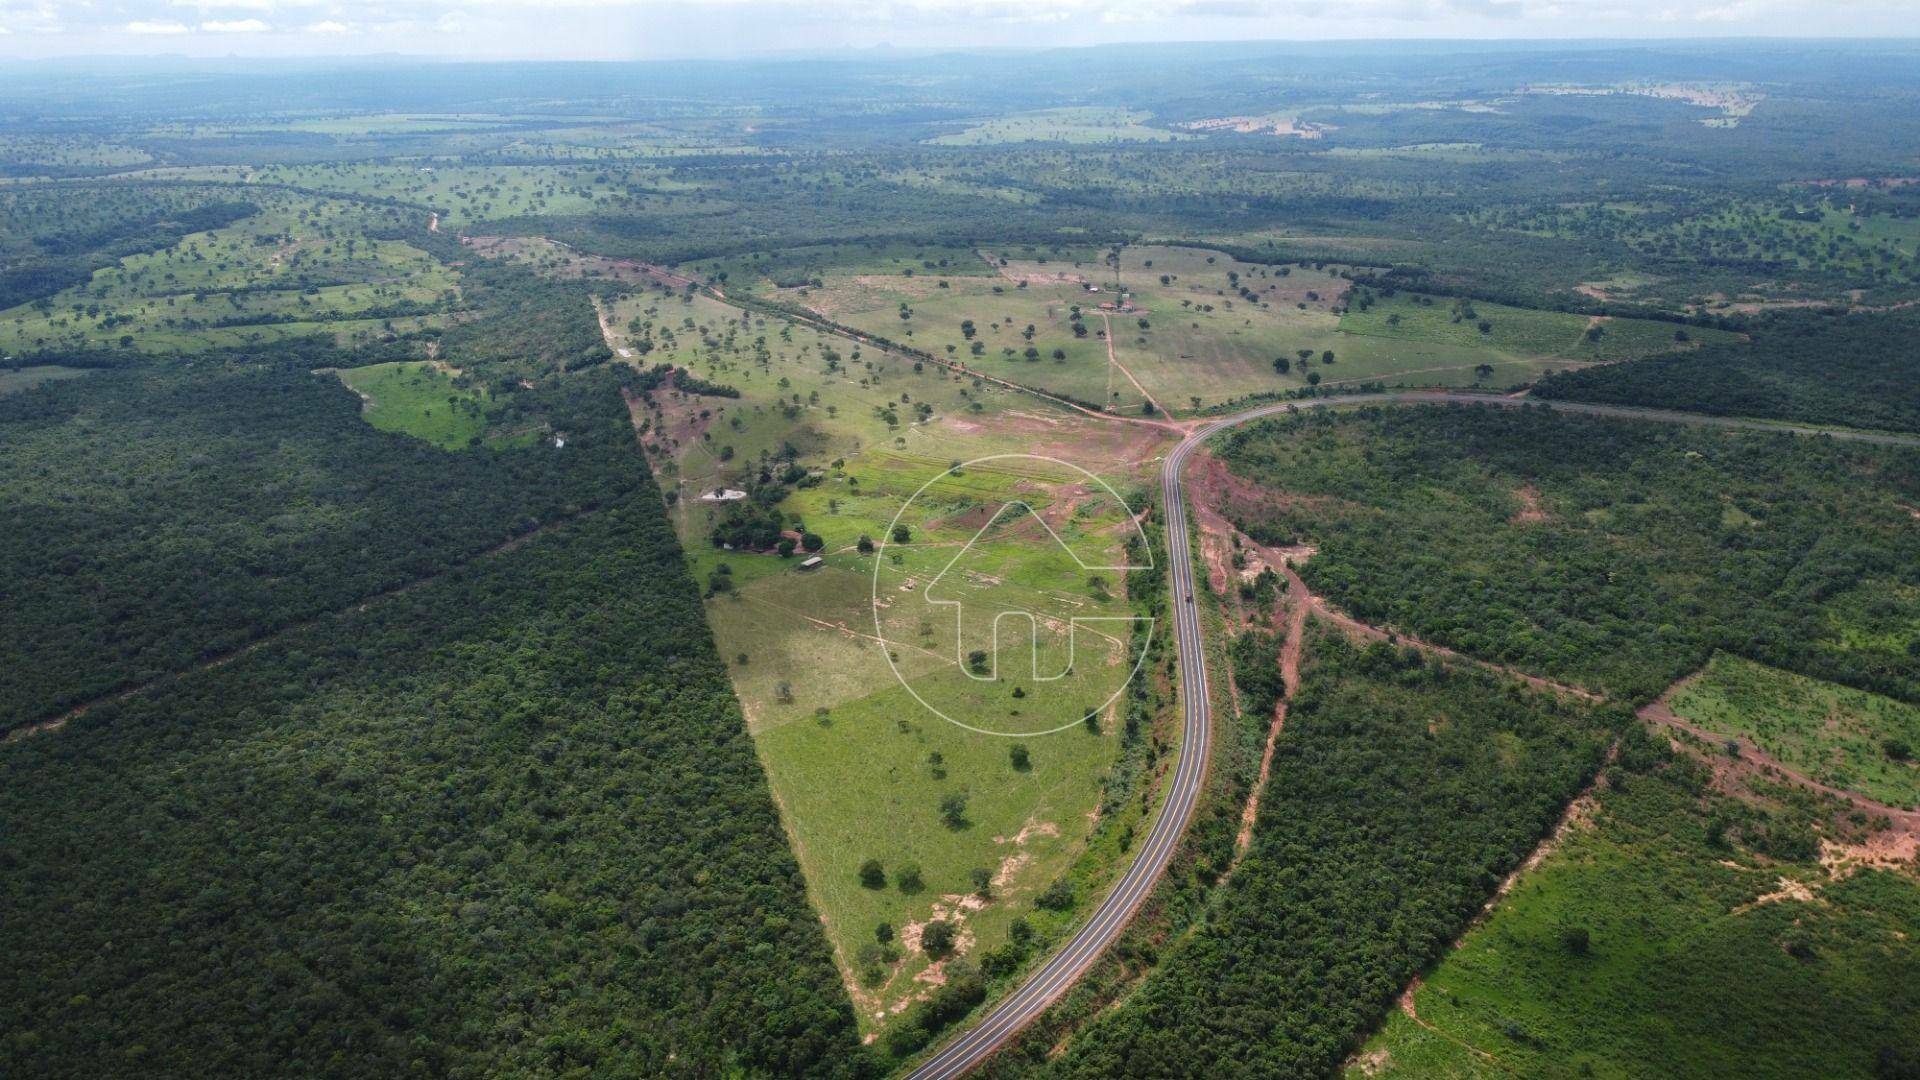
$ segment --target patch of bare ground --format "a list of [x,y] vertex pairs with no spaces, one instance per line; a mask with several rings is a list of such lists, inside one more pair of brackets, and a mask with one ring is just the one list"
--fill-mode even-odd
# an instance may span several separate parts
[[856,275],[851,279],[859,286],[870,289],[884,289],[890,292],[903,294],[916,299],[924,299],[940,293],[940,279],[932,273],[911,277],[896,275]]
[[1016,849],[1003,858],[991,880],[991,889],[995,896],[1002,896],[1013,887],[1021,872],[1034,862],[1032,854],[1024,849],[1034,837],[1056,838],[1061,834],[1058,825],[1030,818],[1018,833],[1011,837],[995,836],[995,844],[1012,844]]
[[1543,523],[1549,520],[1549,516],[1541,505],[1541,496],[1538,488],[1531,484],[1527,484],[1516,490],[1513,494],[1521,507],[1509,519],[1509,524],[1522,525]]
[[1359,508],[1359,504],[1329,496],[1301,495],[1279,491],[1236,475],[1218,455],[1204,451],[1195,454],[1186,471],[1186,482],[1194,504],[1208,506],[1223,518],[1230,520],[1247,520],[1275,510],[1291,508],[1325,511]]
[[1371,1076],[1376,1075],[1390,1064],[1391,1060],[1389,1052],[1384,1047],[1359,1055],[1350,1062],[1350,1067],[1357,1069],[1363,1076]]
[[1305,629],[1311,606],[1304,587],[1295,590],[1291,583],[1298,580],[1288,564],[1284,569],[1289,582],[1288,592],[1279,600],[1286,613],[1286,629],[1280,653],[1276,660],[1282,670],[1283,690],[1271,720],[1257,776],[1242,813],[1233,865],[1237,863],[1250,844],[1258,812],[1260,795],[1270,778],[1277,741],[1283,730],[1289,704],[1298,685]]
[[1820,862],[1833,880],[1843,879],[1862,869],[1913,870],[1920,864],[1920,829],[1912,828],[1901,829],[1895,828],[1872,833],[1856,844],[1823,839],[1821,846]]
[[1203,119],[1189,122],[1182,126],[1191,130],[1204,131],[1228,131],[1244,134],[1270,134],[1277,137],[1316,140],[1323,138],[1327,132],[1338,130],[1337,125],[1302,120],[1296,117],[1250,116],[1243,115]]
[[1735,908],[1729,913],[1736,916],[1765,905],[1787,901],[1810,903],[1823,903],[1806,883],[1785,876],[1778,878],[1778,888],[1773,892],[1764,894],[1747,903]]
[[1111,423],[1115,418],[1098,419],[1073,413],[1047,415],[1023,410],[1009,410],[983,422],[999,433],[1017,439],[1025,453],[1071,461],[1102,462],[1102,473],[1112,466],[1129,473],[1137,472],[1165,453],[1175,432],[1170,426],[1136,422]]
[[664,385],[648,395],[622,390],[637,437],[649,452],[677,461],[683,458],[687,451],[700,445],[704,433],[725,408],[704,405],[699,397],[671,391]]
[[1017,284],[1023,282],[1030,286],[1043,286],[1061,284],[1085,285],[1087,281],[1081,274],[1067,270],[1044,270],[1032,263],[1013,262],[1003,265],[995,258],[983,251],[978,253],[1002,277]]
[[1194,509],[1198,527],[1203,563],[1207,569],[1207,586],[1214,595],[1225,598],[1230,596],[1230,582],[1238,577],[1238,572],[1230,568],[1233,551],[1230,538],[1234,533],[1230,525],[1218,513],[1203,505],[1196,503]]

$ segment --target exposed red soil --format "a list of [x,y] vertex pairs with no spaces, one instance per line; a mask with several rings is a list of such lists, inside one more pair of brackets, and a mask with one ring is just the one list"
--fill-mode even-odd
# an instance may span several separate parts
[[1540,492],[1533,484],[1527,484],[1515,491],[1515,496],[1522,506],[1509,520],[1509,523],[1518,525],[1543,523],[1549,520],[1549,516],[1542,507]]
[[1290,587],[1284,602],[1287,614],[1286,630],[1278,662],[1282,670],[1284,689],[1281,700],[1277,702],[1265,744],[1257,778],[1243,811],[1236,846],[1238,852],[1244,852],[1249,846],[1257,817],[1260,794],[1270,777],[1273,758],[1278,738],[1283,730],[1289,703],[1298,685],[1305,629],[1311,606],[1304,588],[1297,591]]
[[1297,508],[1328,511],[1359,508],[1357,504],[1330,496],[1298,495],[1278,491],[1236,475],[1218,455],[1204,451],[1194,455],[1186,473],[1186,482],[1195,504],[1211,508],[1226,520],[1250,520],[1279,509]]

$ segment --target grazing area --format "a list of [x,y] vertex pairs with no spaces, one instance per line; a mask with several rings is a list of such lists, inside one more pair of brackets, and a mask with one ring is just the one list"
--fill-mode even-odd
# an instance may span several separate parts
[[[1012,452],[1112,447],[1126,456],[1112,479],[1130,485],[1129,466],[1153,446],[1152,433],[1107,432],[1043,399],[682,289],[659,285],[604,304],[610,342],[626,362],[673,365],[674,380],[633,399],[635,423],[663,480],[677,480],[675,515],[694,575],[706,584],[710,620],[865,1029],[887,1034],[882,1048],[909,1054],[933,1034],[944,988],[1003,982],[1072,923],[1079,895],[1117,862],[1147,808],[1131,796],[1159,752],[1146,744],[1151,705],[1110,700],[1156,647],[1149,624],[1136,635],[1132,621],[1156,602],[1131,571],[1085,571],[1059,558],[1037,564],[1027,553],[1054,529],[1091,565],[1151,567],[1149,540],[1114,497],[1082,474]],[[1034,627],[1044,663],[1015,672],[1016,639],[990,622],[960,622],[931,603],[936,578],[965,610],[1029,612],[1079,628],[1064,635]],[[1052,732],[1013,756],[1009,744],[969,730]],[[952,928],[952,943],[931,946],[921,935],[934,923]],[[1002,657],[1010,666],[990,682],[977,669]],[[944,716],[920,703],[941,700]]]
[[449,450],[480,444],[486,429],[486,396],[483,390],[458,387],[453,377],[429,362],[399,361],[340,371],[340,380],[363,399],[365,420],[380,430],[402,432]]
[[219,203],[169,219],[167,202],[128,208],[160,220],[141,223],[150,237],[169,242],[125,255],[66,288],[0,309],[0,350],[48,355],[141,352],[170,353],[261,344],[322,333],[342,342],[373,342],[386,333],[442,325],[457,293],[456,276],[424,252],[400,240],[380,238],[404,222],[403,210],[287,193],[249,192],[246,202]]

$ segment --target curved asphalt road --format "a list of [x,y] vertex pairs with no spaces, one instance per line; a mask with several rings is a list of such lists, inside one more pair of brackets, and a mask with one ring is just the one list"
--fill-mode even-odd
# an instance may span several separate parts
[[1021,986],[997,1004],[983,1020],[942,1048],[912,1073],[912,1080],[944,1080],[962,1075],[996,1051],[1068,990],[1124,928],[1159,879],[1188,824],[1203,784],[1211,731],[1209,691],[1194,586],[1182,477],[1184,466],[1203,441],[1221,431],[1255,419],[1299,409],[1379,404],[1444,404],[1510,407],[1541,406],[1572,413],[1673,423],[1810,435],[1823,434],[1841,440],[1920,447],[1920,437],[1841,431],[1661,410],[1444,392],[1386,392],[1274,403],[1212,421],[1192,431],[1167,457],[1160,472],[1168,552],[1171,567],[1184,728],[1179,760],[1166,804],[1135,860],[1083,927]]

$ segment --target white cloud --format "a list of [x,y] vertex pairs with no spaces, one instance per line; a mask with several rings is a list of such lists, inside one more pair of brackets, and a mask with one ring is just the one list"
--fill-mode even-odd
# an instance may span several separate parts
[[201,22],[200,30],[213,33],[259,33],[269,31],[271,27],[260,19],[251,19],[223,21],[218,20]]
[[346,24],[332,20],[324,20],[310,24],[303,28],[303,33],[314,34],[344,34],[351,31]]
[[277,5],[276,0],[171,0],[171,6],[178,8],[191,8],[204,12],[216,9],[266,11],[274,10]]
[[12,33],[10,29],[4,26],[0,26],[0,36],[6,36]]
[[140,35],[178,35],[188,33],[190,28],[184,24],[173,21],[136,20],[125,24],[124,29],[129,33]]

